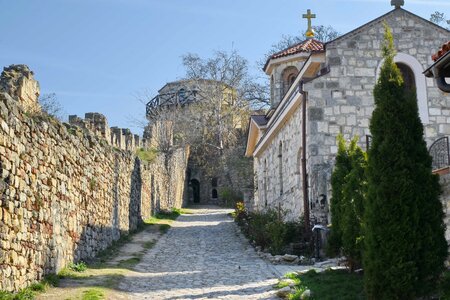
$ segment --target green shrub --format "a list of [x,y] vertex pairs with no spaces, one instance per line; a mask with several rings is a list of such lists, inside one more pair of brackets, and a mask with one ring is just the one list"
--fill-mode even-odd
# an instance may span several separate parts
[[277,220],[267,223],[265,229],[268,235],[268,240],[270,241],[269,246],[270,253],[274,255],[283,254],[284,247],[286,246],[286,240],[287,228],[286,224],[281,221]]
[[431,161],[423,135],[423,127],[418,113],[417,98],[414,92],[405,90],[401,73],[394,61],[395,52],[393,38],[390,28],[385,24],[385,44],[383,48],[384,61],[374,92],[376,106],[371,119],[370,128],[372,135],[372,144],[369,150],[368,171],[368,193],[364,214],[365,237],[364,264],[366,293],[369,299],[413,299],[436,291],[436,285],[443,270],[448,249],[444,234],[443,211],[439,196],[440,188],[437,176],[432,175]]
[[234,219],[240,226],[244,225],[244,222],[248,222],[248,214],[243,202],[237,202],[235,208],[234,215]]
[[68,266],[69,269],[75,272],[82,272],[86,271],[87,267],[87,265],[83,262],[82,261],[78,263],[70,263]]
[[155,160],[158,155],[158,150],[151,148],[147,150],[143,149],[145,148],[141,148],[136,151],[136,155],[138,156],[140,160],[151,163],[152,162]]
[[351,168],[351,163],[345,141],[342,135],[339,135],[337,140],[338,144],[338,151],[336,157],[336,161],[331,178],[332,195],[330,204],[331,218],[331,222],[332,224],[327,245],[327,255],[331,256],[335,256],[340,254],[342,246],[342,230],[341,221],[343,213],[342,211],[343,193],[343,187],[345,183],[346,177],[349,173]]

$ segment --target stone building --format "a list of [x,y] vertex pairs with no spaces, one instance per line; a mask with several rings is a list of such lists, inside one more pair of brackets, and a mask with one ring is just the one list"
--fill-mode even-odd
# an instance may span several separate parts
[[[219,159],[223,156],[223,151],[227,148],[225,135],[230,135],[230,131],[241,130],[243,118],[231,113],[222,114],[218,110],[225,111],[233,106],[236,100],[236,92],[229,86],[220,82],[209,80],[200,79],[198,80],[182,80],[168,83],[159,90],[157,95],[148,102],[146,112],[149,125],[146,130],[145,139],[149,140],[149,146],[164,151],[170,151],[171,147],[180,143],[191,144],[190,158],[186,174],[186,189],[185,198],[186,202],[203,204],[208,203],[221,204],[224,200],[220,195],[231,186],[230,181],[237,181],[232,170],[224,168],[223,159]],[[214,132],[214,137],[205,137],[205,129],[210,126],[214,129],[224,127],[223,132]],[[223,127],[213,123],[217,119],[226,115],[230,116],[223,119]],[[209,139],[208,146],[196,142],[205,138]],[[203,163],[205,159],[209,160],[207,164]]]
[[450,135],[450,95],[440,92],[434,80],[425,78],[423,72],[432,63],[431,59],[433,52],[450,39],[450,32],[404,9],[394,1],[395,9],[340,37],[324,44],[311,38],[273,55],[268,60],[264,68],[271,81],[272,107],[264,117],[259,116],[250,118],[246,155],[254,158],[255,188],[252,209],[280,208],[287,212],[286,219],[295,219],[304,215],[312,218],[310,222],[326,224],[330,221],[328,211],[331,192],[330,179],[337,150],[336,138],[341,132],[347,140],[358,135],[360,145],[365,149],[370,136],[369,123],[374,107],[373,91],[382,63],[382,47],[384,39],[384,21],[392,28],[397,52],[395,60],[404,76],[409,88],[416,90],[420,117],[424,126],[424,137],[429,145],[440,137]]

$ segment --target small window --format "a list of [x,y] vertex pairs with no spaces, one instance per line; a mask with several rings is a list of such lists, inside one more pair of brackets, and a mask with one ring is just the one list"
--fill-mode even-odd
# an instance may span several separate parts
[[183,103],[186,102],[186,93],[185,89],[180,89],[178,92],[178,101],[179,103]]
[[212,198],[214,199],[218,198],[218,193],[216,189],[213,189],[212,192]]

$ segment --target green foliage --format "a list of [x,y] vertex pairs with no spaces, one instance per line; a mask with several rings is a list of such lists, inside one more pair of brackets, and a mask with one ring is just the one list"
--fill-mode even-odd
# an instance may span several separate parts
[[145,148],[141,148],[136,151],[136,155],[138,156],[140,160],[150,163],[154,161],[158,155],[158,150],[151,148],[147,150],[143,149]]
[[292,221],[288,222],[282,222],[284,213],[273,210],[268,210],[264,212],[248,212],[245,208],[243,202],[238,202],[235,209],[234,218],[237,223],[241,227],[244,234],[257,245],[264,249],[268,249],[273,255],[278,254],[282,254],[287,246],[292,242],[299,242],[304,237],[303,224],[301,220],[297,222]]
[[35,294],[32,288],[28,288],[21,290],[17,293],[16,294],[4,291],[0,291],[0,299],[5,300],[32,300],[35,298]]
[[332,213],[331,244],[328,251],[335,254],[342,248],[343,253],[347,258],[348,264],[351,271],[361,266],[361,256],[363,245],[363,239],[361,226],[363,222],[364,202],[366,196],[367,186],[365,171],[367,167],[367,160],[366,155],[357,144],[358,137],[353,138],[348,147],[342,135],[338,135],[338,151],[335,169],[332,175],[332,192],[331,209]]
[[82,272],[86,271],[87,267],[87,265],[83,262],[82,261],[78,263],[73,263],[73,262],[68,265],[68,268],[73,271],[76,272]]
[[237,202],[236,205],[233,217],[236,222],[241,226],[248,220],[248,214],[246,210],[243,202]]
[[96,300],[105,299],[105,297],[103,291],[99,289],[95,288],[84,291],[83,292],[81,300]]
[[368,168],[368,192],[364,215],[365,237],[364,263],[366,292],[369,299],[413,299],[436,289],[436,285],[444,267],[443,263],[447,255],[447,244],[444,236],[443,211],[439,198],[440,188],[437,177],[431,174],[431,161],[423,136],[423,127],[420,121],[415,93],[405,89],[400,71],[394,62],[395,49],[391,30],[385,25],[385,43],[383,47],[384,62],[374,92],[376,108],[373,113],[370,125],[372,136],[372,144],[369,151]]
[[312,293],[312,299],[329,300],[333,300],[337,299],[342,300],[353,300],[364,299],[363,280],[361,275],[350,273],[346,270],[332,270],[330,269],[318,274],[315,270],[311,270],[303,274],[295,275],[296,280],[299,282],[296,286],[296,292],[288,299],[298,300],[305,289],[310,289]]
[[131,268],[133,267],[141,261],[142,255],[140,255],[124,260],[120,260],[118,266],[118,267],[123,268]]
[[336,157],[336,161],[333,173],[331,177],[331,181],[332,193],[330,206],[332,222],[332,226],[331,226],[327,249],[328,255],[333,256],[338,255],[342,246],[342,240],[341,219],[343,214],[342,209],[343,190],[342,188],[345,183],[345,178],[351,170],[351,163],[345,142],[345,141],[340,134],[338,137],[338,151]]
[[89,188],[92,192],[93,191],[96,189],[97,185],[97,181],[93,178],[91,178],[89,182]]
[[227,207],[234,207],[236,206],[238,202],[242,202],[243,197],[242,193],[236,191],[232,189],[227,187],[222,187],[224,188],[220,188],[219,193],[220,198],[224,200],[226,208]]
[[442,276],[440,280],[439,287],[441,298],[439,299],[450,300],[450,270],[447,270]]

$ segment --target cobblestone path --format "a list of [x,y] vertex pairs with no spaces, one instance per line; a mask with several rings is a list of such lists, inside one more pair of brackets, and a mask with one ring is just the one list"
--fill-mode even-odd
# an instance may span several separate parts
[[193,214],[181,215],[173,224],[168,233],[161,237],[155,246],[147,252],[140,263],[135,267],[133,272],[128,273],[118,287],[120,292],[114,295],[114,299],[245,299],[277,299],[272,290],[272,286],[277,283],[276,274],[273,268],[257,256],[254,250],[239,233],[236,226],[227,214],[232,211],[215,207],[201,207],[192,210]]

